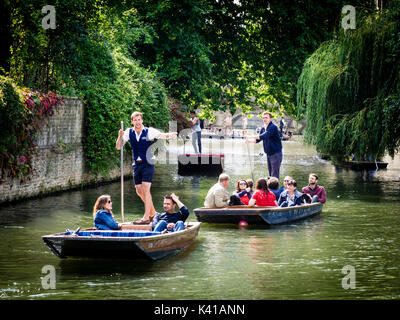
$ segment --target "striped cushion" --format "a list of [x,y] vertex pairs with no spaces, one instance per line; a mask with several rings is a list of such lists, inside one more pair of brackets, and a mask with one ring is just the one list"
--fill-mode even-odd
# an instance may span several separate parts
[[[115,237],[142,237],[158,235],[161,233],[159,232],[142,230],[130,231],[102,231],[98,230],[96,231],[80,231],[75,235],[82,236],[94,236]],[[67,229],[66,231],[66,235],[72,235],[74,231]]]

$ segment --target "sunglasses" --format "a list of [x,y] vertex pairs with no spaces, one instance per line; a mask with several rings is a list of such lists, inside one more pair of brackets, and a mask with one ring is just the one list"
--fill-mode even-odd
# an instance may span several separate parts
[[110,200],[108,200],[107,203],[112,203],[112,201]]
[[240,185],[247,185],[247,183],[242,182],[240,183],[238,184]]

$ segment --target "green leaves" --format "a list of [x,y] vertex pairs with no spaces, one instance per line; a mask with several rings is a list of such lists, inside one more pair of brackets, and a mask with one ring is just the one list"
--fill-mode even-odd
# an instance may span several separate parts
[[156,35],[150,25],[142,21],[137,11],[130,2],[116,2],[100,0],[90,0],[82,2],[78,0],[56,1],[52,3],[56,8],[57,20],[56,30],[43,30],[40,25],[41,14],[40,9],[43,5],[42,0],[31,0],[10,3],[12,14],[12,54],[9,72],[19,84],[40,91],[54,90],[64,95],[71,95],[83,98],[86,108],[84,149],[88,168],[94,172],[105,172],[119,163],[119,157],[114,145],[121,119],[128,127],[130,123],[130,114],[137,109],[145,114],[145,124],[165,129],[170,117],[166,102],[166,93],[164,87],[155,74],[140,63],[135,57],[139,44],[150,45]]
[[298,113],[306,115],[308,125],[306,129],[305,137],[307,141],[315,143],[318,151],[330,154],[342,160],[353,152],[358,159],[379,159],[387,152],[393,156],[398,149],[400,141],[398,120],[400,115],[399,95],[400,89],[400,59],[387,59],[397,53],[396,39],[400,24],[397,17],[400,11],[377,13],[358,18],[357,29],[346,33],[340,32],[337,39],[322,44],[304,64],[303,70],[298,82]]
[[[95,67],[95,72],[91,73],[92,77],[81,87],[87,111],[87,117],[84,147],[86,156],[86,162],[91,171],[105,173],[119,163],[119,154],[115,147],[115,143],[120,125],[120,121],[123,120],[126,128],[130,126],[130,116],[133,111],[141,111],[144,115],[145,125],[165,129],[170,117],[166,102],[166,95],[165,90],[153,72],[142,67],[139,62],[135,61],[131,55],[135,41],[140,41],[142,35],[148,35],[148,28],[139,26],[135,10],[131,9],[120,14],[115,10],[110,10],[102,13],[102,19],[95,22],[94,34],[89,34],[89,46],[95,61],[104,61],[108,64],[107,68],[102,68],[104,62]],[[102,37],[97,37],[100,30]]]

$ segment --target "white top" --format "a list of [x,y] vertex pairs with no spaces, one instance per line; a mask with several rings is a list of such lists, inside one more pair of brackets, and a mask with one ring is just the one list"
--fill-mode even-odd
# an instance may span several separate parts
[[197,120],[196,126],[195,124],[192,128],[192,131],[196,132],[201,131],[200,122],[198,118],[194,117],[192,120],[192,118],[190,119],[193,124],[194,124],[196,120]]
[[[148,132],[147,139],[151,141],[157,138],[161,133],[159,130],[151,127],[148,127]],[[130,141],[130,137],[129,133],[130,129],[132,129],[136,136],[136,139],[139,143],[140,135],[141,135],[143,130],[143,128],[138,135],[134,128],[129,128],[124,131],[123,140],[123,141],[127,142]],[[139,156],[137,160],[141,160],[141,158]]]

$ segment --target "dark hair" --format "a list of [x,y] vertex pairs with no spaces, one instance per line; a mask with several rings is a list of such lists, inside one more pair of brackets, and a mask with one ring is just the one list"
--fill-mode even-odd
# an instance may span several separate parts
[[268,188],[266,179],[261,178],[261,179],[258,180],[256,185],[256,189],[261,190],[262,190],[268,193]]
[[278,178],[274,177],[270,177],[270,179],[268,179],[267,185],[269,189],[273,189],[274,190],[279,189],[279,182]]
[[314,176],[317,181],[318,179],[318,178],[317,174],[313,173],[310,173],[309,176]]
[[244,181],[246,183],[246,187],[248,187],[248,184],[246,180],[242,179],[241,179],[237,181],[236,186],[236,191],[240,192],[238,191],[240,191],[240,186],[239,188],[240,182]]
[[171,200],[173,204],[177,204],[176,203],[173,199],[171,195],[171,193],[169,193],[165,195],[164,198],[165,199],[170,199]]
[[297,187],[297,182],[293,179],[289,181],[288,181],[287,185],[294,185],[292,186]]
[[192,111],[191,109],[190,114],[196,114],[196,113],[193,109]]
[[248,187],[252,188],[253,186],[253,180],[252,179],[248,179],[246,180]]

